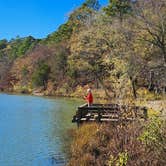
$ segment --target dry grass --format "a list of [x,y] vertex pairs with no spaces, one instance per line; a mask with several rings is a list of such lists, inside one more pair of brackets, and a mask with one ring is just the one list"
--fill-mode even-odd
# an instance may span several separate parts
[[[146,125],[139,122],[135,122],[131,124],[126,125],[122,124],[116,125],[100,124],[102,125],[92,124],[87,124],[82,126],[75,132],[73,136],[74,138],[73,142],[71,146],[71,153],[70,160],[67,166],[115,166],[113,165],[123,166],[127,165],[132,166],[140,166],[144,165],[146,166],[150,165],[154,166],[166,164],[166,159],[164,159],[166,154],[166,149],[161,147],[166,145],[166,139],[165,135],[166,131],[166,127],[164,123],[160,123],[160,120],[151,122],[146,122]],[[159,147],[155,145],[162,142],[162,146]],[[151,144],[147,144],[147,140],[149,143]],[[157,141],[152,141],[155,139]],[[153,132],[155,129],[155,133]],[[162,160],[159,159],[162,158]]]

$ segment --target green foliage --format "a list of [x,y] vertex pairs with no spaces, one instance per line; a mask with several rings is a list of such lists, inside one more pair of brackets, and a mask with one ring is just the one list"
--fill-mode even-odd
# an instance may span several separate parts
[[122,152],[124,153],[119,153],[119,159],[116,165],[117,166],[126,166],[127,165],[127,161],[129,156],[128,156],[127,152]]
[[78,74],[77,73],[77,69],[73,66],[69,66],[68,69],[67,73],[69,77],[70,77],[75,80],[76,79],[77,79]]
[[106,13],[107,15],[112,16],[116,16],[120,18],[121,19],[123,19],[123,15],[131,13],[132,9],[131,7],[131,3],[130,0],[110,0],[110,4],[106,7],[103,9]]
[[70,14],[69,19],[66,23],[61,25],[56,32],[55,32],[50,35],[45,39],[41,41],[41,43],[45,43],[49,45],[52,44],[59,43],[63,41],[69,40],[74,30],[78,29],[82,23],[92,15],[94,9],[95,10],[99,10],[100,6],[98,0],[85,0],[87,1],[83,3],[82,6],[75,10]]
[[18,48],[18,56],[24,55],[27,51],[32,49],[36,43],[36,41],[33,37],[29,36],[30,37],[25,38],[22,42]]
[[36,86],[42,86],[46,87],[47,79],[48,81],[50,71],[50,67],[46,64],[42,62],[39,63],[37,68],[33,74],[32,79],[33,84]]
[[145,125],[145,129],[143,133],[140,137],[140,140],[146,144],[146,146],[148,146],[152,148],[157,149],[161,148],[161,147],[165,145],[162,143],[166,143],[166,137],[162,134],[164,134],[162,130],[161,130],[163,126],[164,125],[165,125],[163,121],[156,116],[153,116],[151,119],[150,123],[146,126]]
[[147,154],[147,156],[150,155],[154,162],[155,160],[156,165],[165,165],[166,163],[165,155],[166,149],[166,121],[156,116],[154,116],[150,121],[148,125],[146,126],[145,127],[143,133],[140,135],[139,140],[141,140],[144,146],[145,150]]
[[90,24],[91,21],[89,20],[93,20],[93,15],[98,12],[97,11],[99,8],[99,2],[96,0],[87,0],[86,2],[82,4],[79,8],[75,9],[71,14],[70,13],[69,20],[73,26],[73,30],[74,32],[78,32],[80,30],[88,24]]
[[7,47],[7,43],[8,43],[6,39],[2,39],[4,40],[0,40],[0,50],[6,48]]
[[52,44],[59,43],[66,40],[70,39],[71,36],[74,30],[78,28],[81,24],[81,22],[85,21],[91,14],[93,9],[96,10],[99,8],[99,4],[98,1],[94,0],[87,0],[83,5],[74,11],[70,14],[69,19],[66,23],[61,25],[56,32],[55,32],[50,35],[45,39],[42,41],[40,42],[43,43]]
[[24,56],[28,51],[32,51],[32,49],[36,46],[39,41],[39,40],[36,39],[31,36],[23,38],[20,38],[19,36],[14,39],[12,39],[8,42],[5,38],[4,40],[0,40],[0,52],[1,56],[6,55],[11,59],[15,59],[15,58]]
[[22,69],[22,76],[25,77],[26,77],[29,72],[26,66],[25,65]]
[[77,85],[78,81],[79,73],[78,75],[78,70],[74,62],[72,61],[68,61],[67,68],[67,73],[66,74],[68,78],[68,82],[69,86],[73,88]]
[[101,6],[98,0],[86,0],[83,4],[83,6],[87,6],[87,7],[97,11],[99,10]]
[[57,31],[48,36],[47,38],[40,42],[42,43],[53,44],[58,43],[62,41],[64,41],[70,38],[71,34],[72,34],[73,28],[74,24],[73,26],[69,21],[67,23],[63,24],[59,27]]
[[26,53],[34,48],[34,47],[37,43],[38,41],[32,37],[30,36],[26,38],[18,38],[14,40],[13,40],[9,43],[11,48],[10,51],[10,55],[12,58],[16,58],[22,56],[26,55],[24,54]]
[[65,77],[67,73],[66,71],[67,69],[67,57],[69,53],[68,49],[63,45],[58,45],[56,48],[56,52],[54,54],[50,59],[51,73],[51,77],[54,81],[58,82],[62,81]]
[[118,155],[118,159],[117,159],[111,155],[110,158],[109,162],[108,160],[108,165],[111,166],[113,166],[115,163],[115,166],[126,166],[127,164],[128,159],[129,157],[127,152],[122,152],[121,154],[121,151]]

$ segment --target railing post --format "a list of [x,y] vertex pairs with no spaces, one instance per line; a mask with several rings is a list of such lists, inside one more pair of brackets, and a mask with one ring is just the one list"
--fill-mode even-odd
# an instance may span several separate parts
[[100,122],[101,122],[101,110],[98,110],[98,116],[97,121]]
[[79,127],[81,120],[82,114],[82,110],[79,108],[78,107],[77,114],[78,114],[77,117],[77,126]]

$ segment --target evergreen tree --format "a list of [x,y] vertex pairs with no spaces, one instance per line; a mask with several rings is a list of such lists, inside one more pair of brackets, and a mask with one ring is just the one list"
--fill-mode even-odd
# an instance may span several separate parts
[[104,8],[105,13],[110,16],[114,16],[119,17],[122,22],[124,15],[131,13],[132,10],[131,5],[132,1],[130,0],[110,0],[110,2],[108,6]]
[[36,86],[44,86],[45,90],[46,89],[46,85],[48,80],[50,71],[50,67],[46,64],[42,62],[40,62],[37,69],[36,70],[33,74],[32,79],[33,84]]
[[101,6],[98,0],[86,0],[84,4],[83,5],[83,6],[87,6],[87,7],[96,11],[98,11],[99,10]]

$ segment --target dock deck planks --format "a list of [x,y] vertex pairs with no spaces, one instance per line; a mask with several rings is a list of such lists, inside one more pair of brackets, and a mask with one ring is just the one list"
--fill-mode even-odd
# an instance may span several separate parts
[[114,122],[123,121],[127,122],[129,121],[133,121],[139,118],[147,119],[147,109],[146,107],[132,106],[125,105],[111,104],[93,104],[93,105],[88,107],[87,103],[78,107],[76,113],[73,117],[72,122],[75,123],[79,124],[87,122]]

